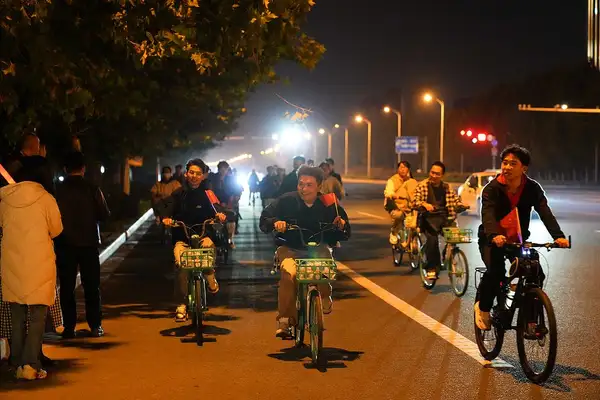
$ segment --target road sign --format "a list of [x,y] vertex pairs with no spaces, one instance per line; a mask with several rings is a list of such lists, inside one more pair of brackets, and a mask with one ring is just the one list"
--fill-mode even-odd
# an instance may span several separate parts
[[419,137],[400,136],[402,137],[396,137],[395,142],[395,149],[397,154],[415,154],[419,152]]

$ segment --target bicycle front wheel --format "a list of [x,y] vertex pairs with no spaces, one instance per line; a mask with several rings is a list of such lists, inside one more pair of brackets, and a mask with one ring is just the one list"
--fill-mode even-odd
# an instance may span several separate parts
[[297,304],[297,318],[298,320],[294,328],[294,332],[295,344],[296,347],[302,347],[304,342],[304,338],[306,319],[306,299],[304,295],[305,291],[305,285],[298,285]]
[[195,326],[196,334],[196,342],[198,346],[203,346],[203,307],[204,291],[205,289],[203,280],[197,277],[194,282],[194,291],[195,299],[194,303],[193,322]]
[[[418,262],[420,275],[424,289],[430,290],[434,288],[436,284],[437,279],[431,279],[428,277],[427,262],[426,253],[425,255],[424,247],[421,247],[418,257]],[[436,275],[437,278],[437,272]]]
[[[477,326],[474,313],[474,327],[476,342],[482,357],[487,361],[491,361],[498,357],[503,345],[505,331],[498,313],[499,306],[497,300],[496,301],[491,313],[492,325],[491,330],[482,330]],[[479,302],[479,291],[476,295],[475,303]]]
[[412,271],[419,269],[420,251],[422,244],[420,236],[418,233],[413,233],[410,238],[408,251],[409,259],[410,266]]
[[466,292],[468,287],[469,279],[469,267],[467,259],[465,255],[462,250],[456,249],[452,257],[451,263],[452,263],[449,269],[449,276],[450,280],[454,293],[458,297],[462,297]]
[[309,307],[309,321],[310,343],[312,360],[314,365],[322,365],[323,361],[322,357],[323,339],[323,319],[322,300],[320,294],[317,290],[313,290],[310,292]]
[[[550,299],[541,288],[529,288],[526,293],[519,311],[517,331],[517,346],[520,362],[523,370],[528,379],[537,384],[545,382],[550,376],[555,365],[557,349],[557,330],[555,314]],[[534,355],[541,352],[539,358]]]

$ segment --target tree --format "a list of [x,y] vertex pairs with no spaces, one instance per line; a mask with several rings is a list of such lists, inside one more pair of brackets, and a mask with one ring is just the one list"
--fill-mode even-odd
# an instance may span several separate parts
[[277,79],[273,68],[280,59],[292,60],[313,69],[324,50],[323,46],[301,31],[301,27],[315,2],[311,0],[228,0],[216,1],[100,0],[96,1],[58,0],[32,1],[4,0],[0,6],[0,127],[5,139],[14,140],[25,127],[35,126],[43,137],[58,146],[74,133],[81,136],[86,152],[93,151],[100,157],[119,157],[132,154],[151,154],[175,147],[195,146],[205,148],[222,139],[235,127],[235,121],[245,110],[243,106],[249,91],[259,84]]

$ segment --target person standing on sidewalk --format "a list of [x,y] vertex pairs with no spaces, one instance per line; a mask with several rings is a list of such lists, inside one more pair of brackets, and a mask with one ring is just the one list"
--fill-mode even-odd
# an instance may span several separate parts
[[93,337],[103,336],[100,288],[100,267],[98,246],[100,239],[98,223],[106,220],[110,215],[104,196],[100,188],[85,179],[85,164],[84,155],[80,152],[73,152],[66,157],[65,167],[68,177],[57,187],[57,201],[62,214],[62,221],[65,229],[57,241],[57,261],[60,284],[61,303],[64,321],[63,338],[74,338],[77,318],[75,295],[75,289],[78,267],[81,275],[81,280],[85,296],[86,319]]
[[49,306],[54,303],[56,283],[56,269],[55,254],[52,239],[58,236],[63,229],[60,212],[54,197],[45,190],[42,184],[44,180],[44,159],[31,162],[27,168],[20,168],[15,176],[17,183],[0,188],[0,227],[3,231],[1,255],[2,295],[3,301],[10,303],[12,333],[12,353],[11,364],[17,367],[16,374],[17,379],[33,380],[46,378],[47,372],[42,367],[40,358],[47,311]]

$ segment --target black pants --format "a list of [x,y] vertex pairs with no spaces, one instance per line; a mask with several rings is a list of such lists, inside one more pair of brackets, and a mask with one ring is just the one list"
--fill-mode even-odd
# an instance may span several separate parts
[[84,291],[85,299],[86,319],[90,328],[93,329],[100,327],[102,318],[100,288],[100,272],[99,253],[97,247],[84,247],[65,245],[60,245],[57,251],[57,263],[60,285],[60,296],[65,330],[71,330],[75,328],[77,320],[77,316],[75,294],[75,288],[78,268],[81,276],[81,281]]
[[500,284],[506,278],[506,272],[505,261],[507,257],[511,260],[515,255],[503,248],[500,248],[492,244],[480,243],[479,247],[482,259],[486,267],[486,271],[482,277],[481,281],[478,288],[480,305],[479,306],[481,311],[488,312],[491,310],[494,300],[499,293],[501,288]]

